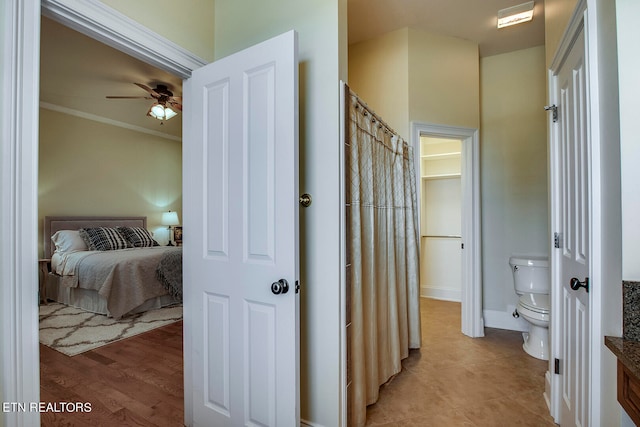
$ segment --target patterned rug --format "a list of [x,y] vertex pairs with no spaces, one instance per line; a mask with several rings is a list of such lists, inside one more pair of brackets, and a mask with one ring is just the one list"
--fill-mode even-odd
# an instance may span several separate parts
[[182,319],[182,306],[173,306],[149,311],[118,320],[99,314],[92,313],[58,303],[51,303],[40,306],[40,342],[45,345],[69,356],[73,356],[122,339],[127,338],[178,321]]

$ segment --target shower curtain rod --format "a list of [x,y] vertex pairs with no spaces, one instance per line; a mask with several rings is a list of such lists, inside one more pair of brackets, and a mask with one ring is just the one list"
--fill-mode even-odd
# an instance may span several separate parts
[[403,143],[408,146],[408,143],[402,138],[398,132],[397,132],[391,127],[378,115],[374,111],[355,93],[354,93],[348,85],[345,85],[351,95],[355,98],[356,102],[355,108],[357,109],[362,106],[365,115],[370,114],[374,120],[378,122],[380,126],[385,128],[385,131],[387,131],[394,135],[395,135],[402,139]]

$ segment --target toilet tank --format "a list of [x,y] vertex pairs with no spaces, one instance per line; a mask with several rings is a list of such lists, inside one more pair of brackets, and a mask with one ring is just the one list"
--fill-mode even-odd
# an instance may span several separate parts
[[509,258],[509,262],[513,274],[514,286],[516,293],[520,295],[525,293],[542,294],[548,294],[550,290],[549,274],[548,269],[549,265],[547,257],[525,255],[515,256]]

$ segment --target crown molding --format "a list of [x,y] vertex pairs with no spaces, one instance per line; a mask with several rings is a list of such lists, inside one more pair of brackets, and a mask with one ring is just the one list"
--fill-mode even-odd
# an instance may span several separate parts
[[208,64],[205,60],[167,39],[150,30],[132,19],[97,0],[41,0],[42,14],[82,33],[120,50],[140,60],[185,79],[190,77],[193,70]]
[[53,111],[105,124],[122,128],[163,138],[175,141],[182,142],[182,138],[177,136],[146,128],[115,120],[89,113],[41,101],[39,105],[42,108]]

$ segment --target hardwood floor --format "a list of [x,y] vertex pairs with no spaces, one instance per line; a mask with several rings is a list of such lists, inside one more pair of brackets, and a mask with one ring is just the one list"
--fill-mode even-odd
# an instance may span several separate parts
[[412,350],[408,358],[403,361],[403,370],[387,384],[382,386],[378,402],[368,407],[366,426],[403,427],[417,426],[462,427],[528,426],[532,427],[555,426],[543,397],[548,362],[536,359],[526,354],[522,348],[522,336],[520,332],[486,328],[484,338],[469,338],[461,333],[460,303],[421,298],[422,349]]
[[91,404],[91,412],[45,412],[41,414],[41,426],[76,426],[80,427],[95,426],[145,426],[174,427],[183,425],[184,397],[183,383],[182,321],[71,357],[40,344],[41,402],[87,402]]
[[[382,389],[379,401],[367,409],[367,426],[438,426],[494,427],[499,425],[540,426],[555,426],[543,399],[544,379],[547,363],[528,356],[522,349],[522,336],[517,332],[486,328],[486,337],[473,339],[460,333],[460,304],[422,298],[421,304],[423,345],[421,350],[412,352],[403,363],[404,370]],[[88,413],[42,413],[42,426],[161,426],[174,427],[183,425],[183,386],[182,321],[174,324],[75,356],[69,357],[41,345],[41,402],[90,402],[92,411]]]

